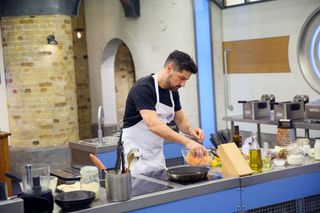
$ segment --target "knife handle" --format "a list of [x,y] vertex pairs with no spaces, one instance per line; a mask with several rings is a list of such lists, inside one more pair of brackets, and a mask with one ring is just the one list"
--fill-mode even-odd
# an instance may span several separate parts
[[96,166],[101,170],[106,170],[106,168],[102,162],[101,163],[100,159],[95,156],[96,155],[90,154],[90,157],[94,165]]

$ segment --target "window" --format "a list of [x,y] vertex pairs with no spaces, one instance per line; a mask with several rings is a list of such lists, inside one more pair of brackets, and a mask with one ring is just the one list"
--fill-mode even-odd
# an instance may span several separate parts
[[298,59],[301,71],[305,79],[308,83],[316,92],[320,93],[320,9],[318,9],[310,15],[307,20],[304,24],[302,28],[298,42]]

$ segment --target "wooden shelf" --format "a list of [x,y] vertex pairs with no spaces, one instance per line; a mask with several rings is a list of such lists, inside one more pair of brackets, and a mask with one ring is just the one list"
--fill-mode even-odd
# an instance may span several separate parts
[[10,156],[8,140],[8,136],[12,135],[9,133],[4,132],[0,132],[0,163],[1,161],[0,168],[0,181],[2,181],[6,182],[9,196],[12,196],[12,187],[11,180],[4,175],[5,172],[9,172],[10,170]]

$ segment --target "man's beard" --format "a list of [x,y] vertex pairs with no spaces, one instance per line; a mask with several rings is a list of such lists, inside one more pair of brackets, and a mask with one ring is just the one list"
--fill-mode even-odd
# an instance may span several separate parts
[[177,85],[179,86],[173,86],[170,81],[170,77],[169,77],[166,82],[167,86],[167,90],[168,89],[172,91],[178,91],[178,89],[182,86]]

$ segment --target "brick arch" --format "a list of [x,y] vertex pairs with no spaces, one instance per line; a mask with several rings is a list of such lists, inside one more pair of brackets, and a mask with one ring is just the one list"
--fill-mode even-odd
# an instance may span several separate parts
[[125,104],[125,100],[129,91],[135,80],[135,72],[134,65],[131,53],[125,42],[117,38],[113,38],[106,46],[103,55],[103,61],[100,68],[101,76],[102,100],[102,104],[104,108],[105,116],[105,125],[112,125],[117,123],[121,121],[124,111]]

